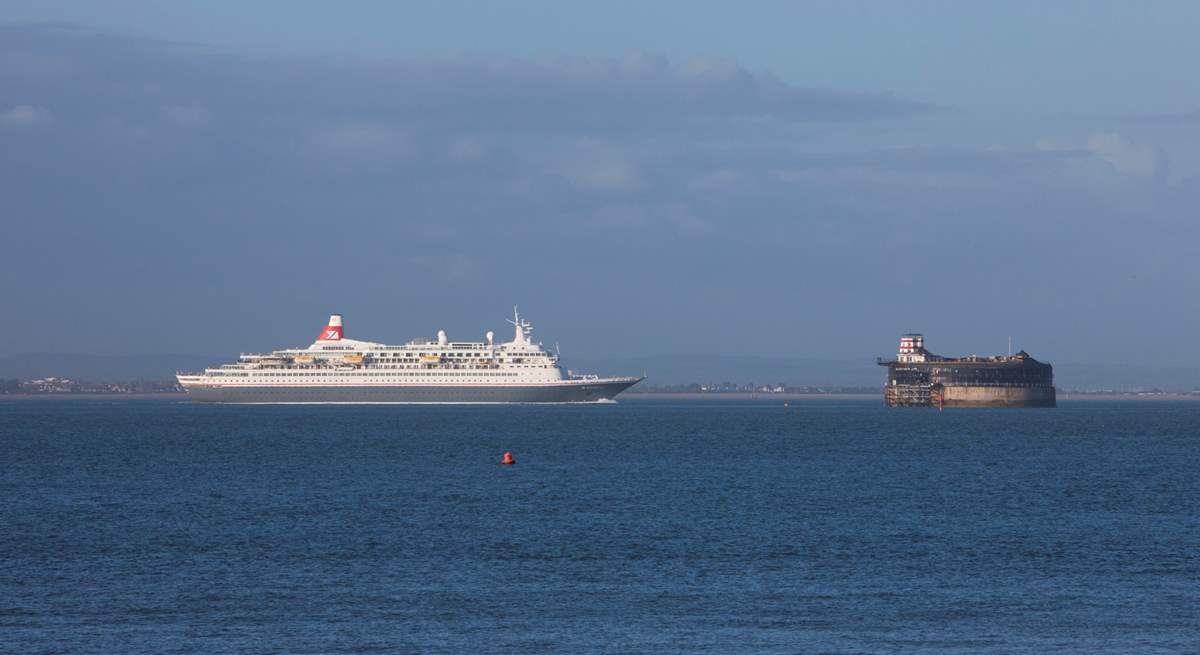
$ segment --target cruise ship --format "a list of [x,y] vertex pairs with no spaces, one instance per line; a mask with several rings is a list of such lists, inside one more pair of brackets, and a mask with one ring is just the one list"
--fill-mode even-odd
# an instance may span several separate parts
[[644,377],[603,377],[562,372],[557,351],[553,354],[531,339],[532,327],[514,308],[512,341],[497,344],[490,330],[483,341],[450,341],[444,331],[438,331],[436,339],[417,339],[400,346],[346,338],[341,314],[333,314],[313,344],[305,348],[287,349],[258,354],[242,354],[235,363],[209,368],[200,373],[179,373],[177,379],[193,401],[226,403],[554,403],[611,401],[617,394],[641,381]]

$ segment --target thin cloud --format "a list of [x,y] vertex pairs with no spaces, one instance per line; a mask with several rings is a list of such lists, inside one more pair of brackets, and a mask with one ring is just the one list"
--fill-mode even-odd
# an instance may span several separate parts
[[466,163],[477,162],[483,159],[488,153],[487,145],[476,139],[468,137],[457,137],[452,140],[447,148],[448,157],[453,161],[461,163]]
[[1098,133],[1090,136],[1087,141],[1087,149],[1111,165],[1119,172],[1143,178],[1162,178],[1166,176],[1166,163],[1163,155],[1148,145],[1131,142],[1116,134],[1110,133]]
[[[493,129],[636,131],[665,128],[693,121],[762,118],[783,122],[832,122],[885,120],[940,111],[935,105],[886,94],[798,87],[729,63],[697,58],[674,64],[665,58],[635,51],[620,58],[560,58],[541,60],[472,56],[414,59],[370,59],[316,60],[286,56],[247,58],[188,45],[96,33],[60,25],[0,26],[0,60],[24,70],[71,72],[72,84],[64,86],[50,78],[26,75],[20,82],[56,95],[64,105],[136,113],[146,106],[167,107],[172,122],[192,126],[206,121],[209,111],[263,121],[283,117],[293,122],[351,116],[378,121],[418,121],[425,125],[486,126]],[[197,97],[197,104],[179,104],[178,97]]]
[[173,105],[169,106],[164,109],[164,116],[169,122],[178,127],[187,128],[193,128],[202,126],[208,123],[210,118],[210,113],[204,106],[194,105]]
[[563,176],[577,189],[584,191],[626,191],[635,188],[639,182],[637,168],[627,155],[616,148],[593,142],[584,142],[561,148],[550,163],[550,173]]
[[42,108],[29,105],[17,105],[6,112],[0,113],[0,125],[11,128],[26,128],[40,125],[51,122],[51,116],[49,112]]
[[1057,153],[1078,159],[1082,156],[1094,163],[1101,163],[1120,175],[1135,178],[1165,180],[1168,174],[1168,161],[1165,153],[1160,149],[1149,144],[1135,142],[1115,133],[1106,132],[1091,134],[1082,145],[1062,140],[1043,140],[1038,142],[1037,147],[1040,152]]
[[1153,125],[1180,126],[1196,125],[1200,124],[1200,110],[1189,111],[1127,114],[1122,117],[1126,122]]

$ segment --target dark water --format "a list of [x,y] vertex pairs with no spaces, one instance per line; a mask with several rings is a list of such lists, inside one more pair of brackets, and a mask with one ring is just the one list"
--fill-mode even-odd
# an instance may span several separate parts
[[[1058,410],[886,410],[873,400],[792,403],[626,401],[616,406],[494,407],[199,406],[160,401],[25,401],[0,403],[0,653],[711,652],[795,653],[816,652],[1198,652],[1200,642],[1200,402],[1064,402]],[[496,465],[503,450],[515,452],[517,467]]]

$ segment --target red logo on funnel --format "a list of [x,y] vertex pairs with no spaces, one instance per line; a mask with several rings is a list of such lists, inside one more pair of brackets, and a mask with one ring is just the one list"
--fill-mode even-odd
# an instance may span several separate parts
[[329,320],[329,323],[319,335],[317,340],[328,340],[332,341],[341,340],[343,336],[343,329],[341,315],[332,315]]

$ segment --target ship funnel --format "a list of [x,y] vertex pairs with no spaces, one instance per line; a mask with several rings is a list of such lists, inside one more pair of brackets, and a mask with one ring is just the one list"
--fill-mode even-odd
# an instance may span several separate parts
[[330,317],[327,325],[318,337],[318,341],[337,341],[343,339],[343,330],[342,315],[333,313]]

